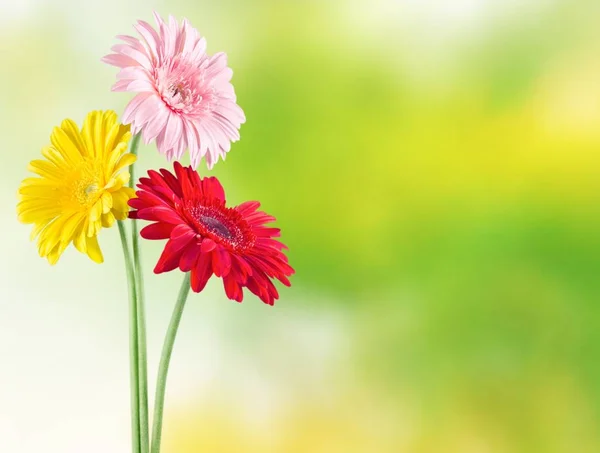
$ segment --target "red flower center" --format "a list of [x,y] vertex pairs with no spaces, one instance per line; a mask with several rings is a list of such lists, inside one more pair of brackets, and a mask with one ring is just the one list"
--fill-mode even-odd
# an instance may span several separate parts
[[205,228],[213,233],[218,235],[223,238],[227,239],[231,239],[232,235],[228,228],[222,223],[218,220],[212,217],[205,215],[200,215],[199,220],[205,227]]
[[191,219],[197,231],[201,236],[208,237],[216,242],[227,246],[236,251],[244,251],[253,247],[256,239],[256,237],[252,231],[250,225],[246,222],[238,211],[232,208],[227,208],[222,204],[213,201],[206,204],[199,202],[190,202],[186,204],[185,211]]

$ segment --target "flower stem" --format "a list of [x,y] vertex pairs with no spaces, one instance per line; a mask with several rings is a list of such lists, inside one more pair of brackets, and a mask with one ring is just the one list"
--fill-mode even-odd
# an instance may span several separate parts
[[[140,433],[141,453],[149,453],[149,447],[148,395],[147,362],[147,351],[146,330],[145,307],[143,274],[140,255],[139,238],[136,219],[131,219],[132,230],[131,232],[133,252],[134,269],[137,300],[137,315],[138,349],[139,405],[140,427]],[[132,154],[137,155],[137,151],[142,134],[138,133],[132,139],[130,150]],[[133,188],[135,183],[134,167],[135,163],[130,166],[130,174],[129,187]]]
[[139,414],[138,372],[138,344],[137,321],[136,293],[134,272],[130,253],[127,241],[125,227],[123,221],[118,221],[118,225],[124,256],[128,285],[130,317],[130,382],[131,404],[132,453],[140,453],[140,437]]
[[161,440],[163,415],[166,384],[169,365],[175,339],[190,288],[190,272],[186,273],[179,292],[177,300],[168,328],[165,338],[161,355],[158,373],[154,406],[151,453],[159,453]]

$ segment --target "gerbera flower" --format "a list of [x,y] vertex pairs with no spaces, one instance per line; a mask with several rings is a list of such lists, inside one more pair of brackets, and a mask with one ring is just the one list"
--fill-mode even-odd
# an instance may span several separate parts
[[144,21],[139,21],[135,27],[143,39],[127,36],[117,36],[125,43],[116,45],[111,48],[115,53],[104,57],[102,61],[121,68],[112,91],[126,91],[139,93],[127,105],[122,119],[125,124],[131,124],[132,133],[141,132],[146,145],[156,138],[157,149],[170,160],[180,158],[188,147],[192,165],[195,169],[204,156],[209,169],[230,150],[231,142],[239,140],[239,129],[245,118],[243,111],[236,103],[236,96],[231,82],[232,71],[227,65],[226,53],[218,53],[212,56],[206,55],[206,40],[184,19],[180,25],[171,15],[167,25],[158,14],[154,13],[158,31]]
[[202,178],[190,167],[183,167],[176,161],[174,167],[175,175],[163,168],[158,172],[150,170],[147,178],[140,178],[139,189],[136,193],[138,198],[130,199],[129,205],[138,210],[130,212],[130,217],[156,222],[143,228],[140,233],[142,237],[152,240],[169,239],[154,269],[157,274],[173,270],[178,267],[183,272],[191,271],[191,289],[200,293],[213,273],[222,278],[227,298],[241,302],[243,297],[242,287],[246,287],[267,304],[272,305],[278,297],[278,293],[271,279],[275,278],[287,286],[291,284],[287,277],[294,273],[282,251],[286,246],[274,238],[280,235],[280,229],[264,226],[276,219],[258,210],[260,202],[252,201],[230,208],[226,207],[224,189],[215,177]]
[[35,224],[30,239],[37,237],[40,257],[45,257],[54,265],[71,241],[79,251],[87,254],[94,262],[103,263],[103,257],[97,241],[97,236],[102,227],[111,227],[115,220],[126,220],[129,210],[127,202],[134,194],[134,190],[126,186],[130,176],[126,168],[137,159],[134,155],[126,152],[131,134],[128,127],[118,123],[116,113],[112,111],[93,111],[88,114],[80,131],[76,123],[69,119],[64,120],[60,127],[55,127],[50,137],[51,145],[42,149],[43,160],[33,160],[27,168],[40,177],[29,177],[22,181],[19,190],[20,201],[17,206],[18,217],[21,222]]

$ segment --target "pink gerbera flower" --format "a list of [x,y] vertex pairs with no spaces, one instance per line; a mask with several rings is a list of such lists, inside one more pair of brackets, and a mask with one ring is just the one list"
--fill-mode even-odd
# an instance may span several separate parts
[[177,268],[184,272],[191,272],[191,290],[201,292],[213,274],[223,279],[224,288],[228,298],[241,302],[243,298],[242,288],[246,287],[266,304],[273,305],[279,294],[271,280],[276,279],[289,287],[289,278],[294,272],[282,250],[288,248],[275,238],[280,236],[280,230],[266,225],[276,219],[258,209],[261,203],[254,201],[245,202],[235,207],[226,207],[224,189],[215,177],[202,178],[190,167],[183,167],[176,161],[174,165],[175,174],[163,169],[158,172],[150,170],[147,177],[141,177],[138,185],[137,198],[131,199],[128,204],[136,210],[130,212],[131,218],[148,220],[154,222],[139,231],[142,237],[152,240],[168,240],[154,270],[157,274],[171,271]]
[[142,20],[135,27],[143,39],[139,39],[129,36],[117,36],[125,43],[115,45],[110,49],[116,53],[104,56],[103,61],[121,68],[112,91],[126,91],[138,93],[127,106],[122,117],[122,123],[131,125],[132,134],[141,131],[146,145],[156,138],[157,149],[170,160],[180,159],[188,147],[192,165],[195,169],[204,156],[209,169],[230,150],[231,142],[239,140],[239,129],[245,118],[243,111],[237,104],[234,89],[230,82],[232,71],[227,65],[227,55],[221,52],[211,56],[206,55],[206,40],[184,19],[180,25],[171,15],[167,25],[158,14],[154,13],[158,31]]

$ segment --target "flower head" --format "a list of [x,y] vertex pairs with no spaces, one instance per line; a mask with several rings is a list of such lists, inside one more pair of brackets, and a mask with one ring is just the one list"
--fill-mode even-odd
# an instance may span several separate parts
[[93,111],[88,114],[80,131],[74,120],[65,119],[59,127],[55,127],[50,137],[51,145],[43,148],[42,153],[45,159],[33,160],[29,165],[29,170],[40,176],[27,178],[21,182],[19,190],[18,217],[21,222],[33,224],[32,240],[37,236],[40,257],[45,257],[54,265],[71,241],[79,251],[88,255],[94,262],[102,263],[103,257],[96,238],[102,227],[111,227],[115,220],[126,220],[129,210],[127,202],[134,194],[133,189],[125,186],[130,177],[127,167],[136,160],[135,156],[126,152],[128,142],[131,136],[128,127],[118,123],[116,113],[112,111]]
[[288,247],[273,238],[280,236],[280,229],[264,226],[276,219],[257,209],[261,204],[253,200],[231,208],[226,207],[224,189],[215,177],[202,178],[190,167],[183,167],[176,161],[174,165],[175,174],[163,169],[159,172],[149,171],[147,178],[139,178],[137,197],[129,201],[130,206],[138,210],[131,212],[130,217],[148,220],[155,222],[140,230],[141,237],[152,240],[169,239],[154,269],[157,274],[173,270],[178,267],[183,272],[191,271],[191,289],[197,293],[202,290],[213,273],[218,277],[222,277],[227,298],[241,302],[243,297],[242,287],[246,287],[267,304],[272,305],[279,295],[271,280],[275,278],[289,287],[288,277],[294,273],[282,251]]
[[141,131],[146,145],[156,138],[157,149],[170,160],[180,158],[188,147],[192,165],[196,169],[203,156],[210,168],[230,150],[231,142],[239,140],[239,129],[245,118],[243,111],[237,104],[234,89],[230,82],[232,71],[227,65],[226,53],[218,53],[212,56],[206,55],[206,40],[184,19],[180,25],[171,15],[167,25],[158,14],[153,13],[159,30],[140,20],[135,27],[143,39],[127,36],[117,36],[125,42],[111,47],[115,53],[104,57],[102,61],[121,68],[112,91],[126,91],[138,93],[127,106],[123,115],[123,122],[131,125],[132,134]]

